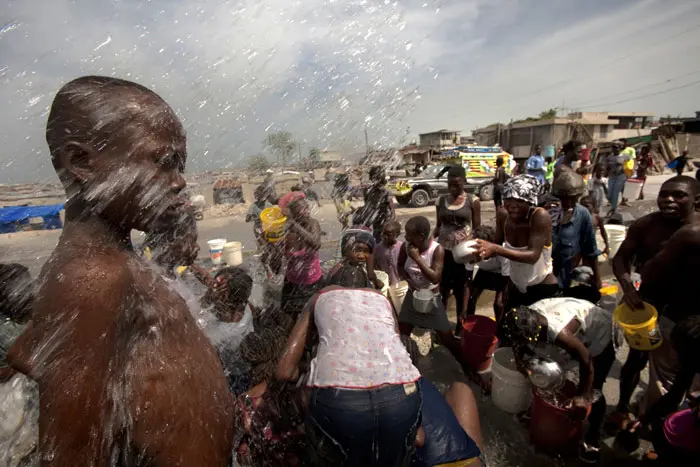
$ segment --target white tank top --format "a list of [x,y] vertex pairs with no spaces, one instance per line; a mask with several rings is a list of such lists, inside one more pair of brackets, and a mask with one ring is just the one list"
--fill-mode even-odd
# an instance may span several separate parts
[[320,293],[314,307],[314,319],[319,335],[319,345],[316,357],[312,363],[307,385],[318,387],[336,387],[352,389],[363,389],[376,387],[386,384],[401,384],[413,382],[420,378],[420,372],[413,366],[409,355],[396,331],[394,313],[390,303],[384,296],[377,292],[359,289],[338,289]]
[[[407,258],[403,268],[416,287],[420,289],[431,288],[429,289],[437,288],[439,284],[434,284],[424,276],[421,270],[415,261],[407,254]],[[422,252],[420,256],[426,264],[431,265],[432,263],[434,253],[439,244],[439,243],[431,239],[431,243],[426,251]],[[406,252],[408,252],[408,242],[404,242],[404,248],[406,248]]]
[[[525,293],[527,287],[539,284],[553,271],[552,258],[551,259],[552,249],[552,244],[543,247],[541,255],[534,264],[525,263],[508,260],[511,280],[521,293]],[[504,226],[504,237],[505,241],[503,246],[507,249],[516,250],[525,250],[529,247],[514,247],[507,240]]]

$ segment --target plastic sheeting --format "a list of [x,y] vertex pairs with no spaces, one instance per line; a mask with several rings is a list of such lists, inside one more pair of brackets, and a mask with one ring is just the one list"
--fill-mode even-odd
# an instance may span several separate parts
[[60,211],[64,209],[64,203],[59,204],[38,206],[13,206],[0,208],[0,233],[8,233],[18,231],[18,225],[27,224],[30,218],[35,218],[39,217],[44,219],[44,227],[48,229],[55,229],[62,228],[62,224],[60,220]]

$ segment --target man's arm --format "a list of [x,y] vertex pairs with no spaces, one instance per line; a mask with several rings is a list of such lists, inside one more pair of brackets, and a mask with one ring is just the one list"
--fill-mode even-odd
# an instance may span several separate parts
[[299,364],[303,356],[304,350],[310,333],[310,329],[313,324],[313,311],[319,295],[315,294],[306,304],[297,322],[291,332],[284,350],[277,365],[275,373],[276,378],[281,381],[296,381],[299,377]]
[[481,225],[481,206],[479,198],[474,198],[471,205],[472,217],[472,231]]
[[624,294],[624,299],[627,304],[634,308],[642,309],[644,305],[631,279],[631,266],[639,244],[648,222],[648,218],[645,217],[632,224],[628,230],[626,237],[622,243],[613,259],[613,272]]
[[321,232],[320,225],[316,219],[310,219],[309,224],[309,229],[307,230],[297,222],[288,218],[287,222],[289,226],[305,245],[312,250],[319,250],[321,246]]

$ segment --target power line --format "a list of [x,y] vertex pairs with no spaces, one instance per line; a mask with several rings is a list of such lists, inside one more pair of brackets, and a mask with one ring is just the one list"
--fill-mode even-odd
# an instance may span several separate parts
[[[646,47],[619,57],[599,65],[593,68],[587,69],[586,72],[589,73],[621,62],[633,56],[649,52],[650,48]],[[543,91],[547,91],[551,89],[581,78],[581,74],[577,73],[576,75],[571,75],[570,77],[557,81],[535,90],[528,95],[522,96],[519,100],[538,94]],[[672,40],[696,29],[700,28],[700,23],[683,30],[676,34],[666,38],[663,41],[653,44],[652,48],[656,48],[667,43]]]
[[581,104],[573,104],[569,107],[576,108],[584,106],[589,106],[590,103],[611,98],[618,97],[622,95],[631,94],[649,88],[667,84],[673,81],[700,73],[700,69],[692,72],[680,75],[657,82],[650,84],[626,91],[599,97],[591,100],[585,101]]
[[659,91],[652,93],[634,97],[617,101],[605,103],[601,103],[589,105],[581,106],[577,106],[577,109],[595,107],[608,105],[612,105],[634,101],[636,100],[654,96],[663,94],[685,88],[700,84],[700,80],[688,83],[664,90]]

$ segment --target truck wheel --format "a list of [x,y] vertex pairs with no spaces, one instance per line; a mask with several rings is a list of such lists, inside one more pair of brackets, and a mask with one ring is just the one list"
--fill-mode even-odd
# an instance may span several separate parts
[[490,184],[482,186],[479,190],[478,195],[481,201],[489,201],[493,200],[493,185],[491,184]]
[[427,206],[430,200],[430,197],[427,191],[420,189],[414,190],[411,196],[411,202],[414,207],[423,207]]

